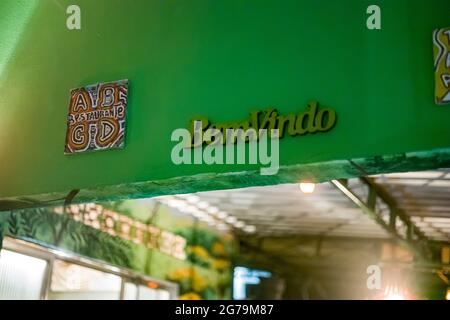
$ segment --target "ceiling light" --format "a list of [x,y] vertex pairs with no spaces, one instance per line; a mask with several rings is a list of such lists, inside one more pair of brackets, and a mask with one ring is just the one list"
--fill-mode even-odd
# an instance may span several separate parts
[[197,207],[191,205],[187,205],[184,207],[184,211],[189,213],[193,213],[198,211]]
[[158,201],[165,203],[168,203],[170,200],[177,199],[173,196],[162,196],[154,198]]
[[192,216],[196,217],[194,218],[199,218],[203,216],[203,213],[202,212],[198,210],[199,211],[192,212]]
[[172,199],[167,202],[167,204],[168,206],[176,208],[181,207],[182,203],[182,201],[174,199]]
[[205,215],[202,215],[198,218],[202,221],[209,222],[209,221],[213,221],[213,220],[209,215],[203,214]]
[[225,212],[223,211],[221,211],[217,213],[217,217],[220,219],[224,219],[229,215]]
[[205,209],[210,206],[209,205],[208,203],[204,201],[201,201],[197,203],[197,207],[201,209]]
[[300,183],[300,188],[303,193],[308,194],[309,194],[313,193],[315,188],[315,184],[310,182],[304,182]]
[[237,222],[237,218],[233,216],[229,216],[225,221],[230,224],[233,224]]
[[219,212],[219,209],[216,207],[210,207],[206,209],[207,212],[211,214],[215,214],[215,213]]
[[238,221],[233,225],[237,228],[243,228],[245,225],[245,223],[241,221]]
[[186,195],[186,200],[190,203],[196,203],[200,201],[200,198],[198,196],[194,195],[188,195],[187,197]]
[[247,225],[249,226],[245,226],[243,230],[248,233],[254,233],[256,231],[256,227],[252,225]]

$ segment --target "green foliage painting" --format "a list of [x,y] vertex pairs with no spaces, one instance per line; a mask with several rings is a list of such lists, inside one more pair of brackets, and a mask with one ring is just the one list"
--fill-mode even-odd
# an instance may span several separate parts
[[[197,222],[192,217],[179,214],[162,205],[151,205],[134,200],[101,204],[111,210],[123,217],[147,226],[153,226],[185,239],[184,259],[174,257],[156,248],[150,248],[143,243],[139,243],[123,237],[118,234],[109,233],[84,223],[60,207],[60,211],[52,207],[16,210],[0,213],[0,242],[3,235],[17,238],[62,250],[67,250],[86,257],[102,261],[119,267],[126,268],[160,279],[172,281],[179,283],[181,299],[226,299],[231,297],[231,261],[234,251],[234,239],[229,233],[220,233],[208,226]],[[80,216],[87,213],[80,209]],[[99,216],[99,220],[104,218]]]
[[32,241],[34,240],[55,247],[72,251],[84,256],[90,257],[105,261],[112,264],[124,267],[131,268],[132,264],[130,253],[128,253],[131,247],[129,243],[119,237],[115,237],[92,228],[74,220],[66,214],[62,215],[55,214],[51,209],[45,208],[12,211],[4,214],[7,218],[5,220],[5,232],[7,235]]
[[[211,231],[207,228],[196,227],[188,229],[181,229],[178,233],[187,239],[187,257],[191,265],[190,269],[179,268],[169,275],[169,280],[180,282],[180,290],[184,297],[188,299],[213,299],[217,297],[225,298],[230,296],[231,275],[230,269],[231,265],[230,261],[233,253],[233,245],[232,238],[228,235],[220,235]],[[212,276],[215,280],[210,280]]]

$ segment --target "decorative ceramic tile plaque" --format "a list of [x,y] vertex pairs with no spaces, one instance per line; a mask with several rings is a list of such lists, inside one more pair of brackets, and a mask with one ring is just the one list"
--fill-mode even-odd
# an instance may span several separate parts
[[437,104],[441,105],[450,103],[450,28],[442,28],[434,31],[433,35],[434,51],[435,84],[435,100]]
[[126,116],[128,85],[128,80],[121,80],[112,82],[94,84],[71,90],[67,127],[65,147],[65,154],[70,154],[91,151],[106,150],[124,147],[125,140]]

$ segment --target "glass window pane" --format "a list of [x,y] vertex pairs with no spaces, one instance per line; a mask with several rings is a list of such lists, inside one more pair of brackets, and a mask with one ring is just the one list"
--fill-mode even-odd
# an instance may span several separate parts
[[137,291],[138,289],[136,284],[128,282],[127,281],[124,285],[124,295],[123,299],[126,300],[137,300]]
[[3,300],[7,299],[16,300],[40,300],[47,262],[44,260],[7,250],[1,250],[0,255],[0,299]]
[[54,264],[52,277],[51,288],[49,295],[49,299],[56,300],[64,299],[65,300],[75,299],[84,300],[117,300],[120,298],[121,282],[121,277],[116,275],[100,271],[75,264],[57,260]]
[[160,289],[158,289],[158,300],[170,300],[170,292],[166,290]]
[[139,300],[168,300],[170,299],[170,295],[169,291],[162,289],[154,289],[143,286],[139,286]]
[[157,291],[156,289],[152,289],[144,286],[139,286],[139,300],[157,300]]

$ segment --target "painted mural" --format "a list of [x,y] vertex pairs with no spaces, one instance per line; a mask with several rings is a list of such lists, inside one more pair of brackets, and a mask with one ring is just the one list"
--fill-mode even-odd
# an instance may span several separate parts
[[147,200],[129,200],[129,201],[94,204],[28,209],[3,212],[0,216],[0,233],[51,247],[72,251],[83,256],[101,260],[120,267],[128,268],[156,278],[176,282],[180,285],[180,299],[231,299],[231,284],[232,278],[231,263],[235,249],[235,241],[231,234],[218,231],[196,220],[191,216],[181,214],[158,202]]

